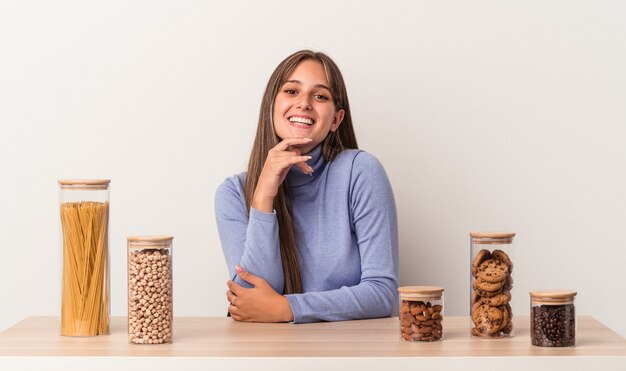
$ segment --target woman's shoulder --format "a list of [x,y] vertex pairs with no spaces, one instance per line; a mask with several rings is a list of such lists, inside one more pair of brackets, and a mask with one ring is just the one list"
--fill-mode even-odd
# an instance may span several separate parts
[[245,184],[247,172],[243,172],[228,177],[218,186],[215,197],[217,201],[218,200],[230,197],[242,197],[245,193]]
[[335,160],[341,167],[346,166],[350,167],[352,173],[374,173],[385,172],[381,162],[372,154],[360,149],[347,149],[338,154]]

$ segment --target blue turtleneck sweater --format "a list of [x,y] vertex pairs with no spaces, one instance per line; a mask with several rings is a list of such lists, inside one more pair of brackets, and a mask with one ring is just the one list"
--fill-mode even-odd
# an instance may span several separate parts
[[[398,238],[396,209],[391,186],[382,165],[374,156],[359,150],[344,150],[332,161],[325,161],[319,145],[307,155],[313,156],[307,163],[315,170],[312,176],[306,175],[297,167],[292,167],[286,178],[292,197],[292,214],[295,224],[298,256],[304,293],[286,295],[294,316],[294,322],[334,321],[391,316],[394,311],[397,301],[398,273]],[[216,219],[223,250],[231,277],[246,288],[251,286],[236,276],[234,265],[238,264],[251,273],[265,279],[278,293],[283,293],[284,281],[279,245],[279,228],[275,212],[268,214],[252,208],[247,216],[244,192],[246,172],[226,179],[217,190],[215,200]]]

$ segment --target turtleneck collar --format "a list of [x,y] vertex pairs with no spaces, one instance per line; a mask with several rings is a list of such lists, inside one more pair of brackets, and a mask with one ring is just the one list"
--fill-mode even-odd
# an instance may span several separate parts
[[322,144],[320,144],[307,154],[306,155],[313,157],[306,163],[313,168],[314,172],[310,175],[303,173],[301,169],[297,166],[293,166],[289,171],[286,177],[287,184],[292,187],[296,187],[301,186],[310,182],[316,179],[320,174],[325,166],[326,162],[322,153]]

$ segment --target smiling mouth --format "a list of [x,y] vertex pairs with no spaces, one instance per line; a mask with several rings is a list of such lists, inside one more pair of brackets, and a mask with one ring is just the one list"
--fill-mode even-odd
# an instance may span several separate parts
[[314,123],[313,119],[307,118],[299,117],[293,116],[295,117],[291,117],[288,119],[290,123],[294,126],[299,127],[308,127],[312,126]]

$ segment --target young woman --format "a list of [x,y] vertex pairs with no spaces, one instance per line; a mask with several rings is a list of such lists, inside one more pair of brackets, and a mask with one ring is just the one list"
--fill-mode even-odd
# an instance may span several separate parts
[[215,201],[217,226],[232,280],[227,283],[230,316],[237,321],[270,322],[294,322],[333,321],[391,316],[397,303],[398,272],[398,246],[396,210],[392,189],[382,165],[375,157],[358,149],[352,123],[347,94],[342,75],[334,62],[324,54],[304,50],[295,53],[280,63],[270,78],[263,97],[255,141],[251,153],[247,172],[227,178],[217,190]]

